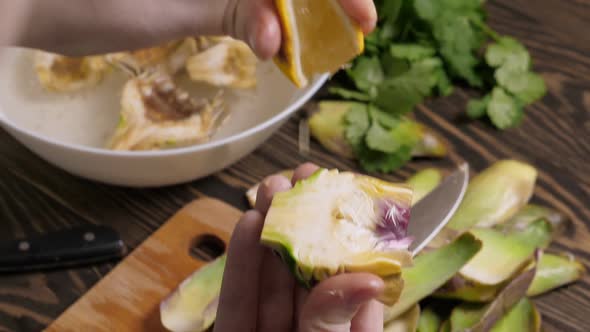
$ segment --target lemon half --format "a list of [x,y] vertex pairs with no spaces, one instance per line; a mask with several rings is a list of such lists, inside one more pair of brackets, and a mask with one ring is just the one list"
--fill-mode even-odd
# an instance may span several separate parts
[[364,35],[357,23],[350,19],[340,4],[338,0],[275,0],[282,27],[282,42],[279,54],[273,59],[282,72],[299,88],[307,86],[310,80],[315,74],[333,73],[337,71],[344,65],[363,52],[364,48]]

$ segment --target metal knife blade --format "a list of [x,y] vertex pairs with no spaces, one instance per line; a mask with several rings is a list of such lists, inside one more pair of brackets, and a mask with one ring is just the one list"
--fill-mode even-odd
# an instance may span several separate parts
[[15,273],[75,266],[85,264],[91,264],[122,257],[126,254],[127,250],[125,245],[115,230],[109,227],[103,226],[87,225],[48,233],[38,236],[25,239],[7,242],[0,244],[0,273]]
[[461,203],[465,194],[469,180],[469,168],[467,162],[459,166],[459,169],[449,176],[436,188],[412,207],[411,212],[411,218],[408,227],[408,235],[415,238],[409,248],[414,256],[422,250],[447,224]]

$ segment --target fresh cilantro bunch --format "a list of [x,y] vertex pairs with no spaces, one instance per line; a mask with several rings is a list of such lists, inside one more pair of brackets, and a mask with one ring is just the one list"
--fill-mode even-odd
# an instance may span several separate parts
[[494,125],[500,129],[504,129],[518,125],[522,120],[524,113],[523,108],[544,96],[546,92],[546,86],[544,81],[538,74],[531,72],[531,58],[525,47],[516,40],[510,37],[504,37],[494,36],[496,42],[488,46],[485,56],[486,63],[495,70],[494,75],[496,83],[491,92],[478,100],[471,100],[467,106],[467,114],[472,118],[479,118],[487,114]]
[[418,142],[416,130],[408,130],[406,116],[428,97],[450,95],[453,91],[453,85],[460,82],[483,92],[484,97],[468,102],[467,113],[471,118],[480,118],[487,115],[497,128],[504,129],[516,126],[522,121],[525,106],[541,98],[547,92],[543,78],[531,71],[531,58],[525,47],[513,38],[499,35],[485,24],[486,15],[482,0],[375,0],[379,15],[378,25],[374,32],[365,38],[365,53],[357,58],[345,72],[345,80],[330,89],[332,93],[346,99],[362,102],[367,105],[366,109],[353,109],[347,117],[347,138],[362,166],[369,171],[391,171],[400,167],[411,158],[411,150]]

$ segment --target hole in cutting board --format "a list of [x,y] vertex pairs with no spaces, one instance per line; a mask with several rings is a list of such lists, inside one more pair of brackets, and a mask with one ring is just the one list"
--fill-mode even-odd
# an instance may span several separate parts
[[208,234],[199,236],[193,240],[189,252],[192,257],[202,261],[209,262],[213,261],[218,257],[225,253],[226,245],[218,236]]

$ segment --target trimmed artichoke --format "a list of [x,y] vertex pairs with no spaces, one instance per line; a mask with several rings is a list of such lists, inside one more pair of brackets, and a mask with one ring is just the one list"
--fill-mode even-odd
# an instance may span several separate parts
[[167,329],[174,332],[203,332],[213,325],[216,318],[218,303],[226,260],[226,255],[222,255],[214,261],[206,265],[194,273],[182,282],[174,292],[160,304],[160,313],[162,325]]
[[406,185],[389,183],[367,176],[334,170],[321,169],[309,178],[300,181],[289,191],[276,194],[267,215],[261,236],[261,242],[277,251],[303,286],[309,288],[318,282],[337,274],[347,272],[368,272],[382,277],[386,284],[386,289],[380,301],[390,306],[396,302],[403,287],[401,276],[401,269],[412,264],[412,257],[408,249],[412,240],[406,233],[410,217],[410,207],[412,199],[412,190]]
[[203,99],[199,100],[194,99],[185,91],[176,86],[172,78],[163,72],[155,71],[148,71],[127,82],[124,88],[122,98],[122,108],[119,125],[109,144],[109,148],[116,150],[147,150],[169,148],[189,145],[208,141],[224,119],[226,112],[223,102],[219,94],[212,100]]
[[71,92],[94,86],[100,83],[108,72],[110,68],[104,58],[99,56],[79,57],[70,57],[42,51],[36,51],[34,57],[34,65],[40,84],[47,90],[53,92]]
[[186,61],[186,69],[191,80],[199,82],[204,82],[217,87],[223,87],[239,89],[246,89],[255,87],[257,83],[256,73],[258,60],[256,56],[247,44],[239,40],[233,39],[229,37],[219,37],[215,38],[210,38],[206,41],[201,40],[199,53],[192,56]]

